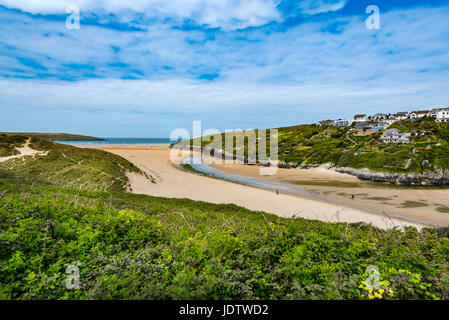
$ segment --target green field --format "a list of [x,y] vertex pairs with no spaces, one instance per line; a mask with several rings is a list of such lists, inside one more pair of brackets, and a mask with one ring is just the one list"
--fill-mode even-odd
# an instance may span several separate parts
[[[261,212],[255,212],[233,205],[219,205],[182,199],[170,199],[123,193],[127,181],[123,170],[139,171],[126,160],[106,152],[59,145],[32,137],[32,148],[49,151],[47,156],[28,157],[6,161],[0,165],[0,299],[324,299],[449,299],[449,228],[417,230],[413,228],[386,231],[364,224],[329,223],[300,219],[288,219]],[[77,290],[66,287],[69,265],[79,266],[80,286]],[[368,285],[372,275],[366,273],[369,265],[379,268],[379,287],[371,290]]]
[[[423,136],[415,135],[411,137],[412,143],[408,144],[387,144],[379,141],[380,133],[364,136],[360,136],[349,127],[340,128],[333,126],[301,125],[290,127],[279,128],[279,152],[279,160],[287,164],[312,166],[323,164],[329,164],[340,167],[349,167],[358,169],[367,168],[373,171],[395,173],[424,172],[449,169],[449,123],[438,123],[431,119],[423,118],[417,121],[405,120],[393,124],[390,128],[397,128],[404,133],[413,130],[422,130],[426,132]],[[233,153],[237,153],[236,138],[244,136],[246,132],[221,134],[222,146],[224,150],[226,138],[234,139]],[[214,141],[214,137],[204,137],[201,143],[203,147]],[[248,157],[248,139],[245,139],[244,154]],[[268,134],[267,141],[267,150],[269,150],[270,139]],[[193,140],[182,142],[194,144]]]

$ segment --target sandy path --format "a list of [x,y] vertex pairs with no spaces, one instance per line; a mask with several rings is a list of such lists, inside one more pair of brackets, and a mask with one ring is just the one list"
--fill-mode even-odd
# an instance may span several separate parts
[[47,153],[48,152],[38,151],[33,149],[29,147],[30,141],[30,139],[29,138],[23,147],[16,147],[15,149],[19,151],[20,153],[21,154],[5,157],[0,157],[0,162],[4,162],[11,159],[20,158],[26,156],[42,155],[46,155]]
[[421,225],[396,219],[391,219],[384,216],[373,214],[350,208],[295,196],[282,194],[277,195],[273,192],[252,187],[202,176],[182,171],[170,162],[170,150],[147,150],[127,148],[121,149],[116,148],[108,149],[103,146],[103,149],[126,158],[140,168],[153,176],[157,175],[157,184],[152,183],[142,176],[137,174],[128,174],[133,193],[172,198],[184,198],[220,204],[225,203],[232,203],[252,210],[263,211],[285,217],[291,217],[296,216],[305,218],[331,222],[367,222],[384,229],[396,226],[412,225],[421,229]]

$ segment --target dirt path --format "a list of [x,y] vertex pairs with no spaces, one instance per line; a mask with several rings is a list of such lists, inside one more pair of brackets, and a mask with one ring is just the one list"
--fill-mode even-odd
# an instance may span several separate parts
[[21,158],[25,156],[48,155],[46,154],[49,152],[38,151],[31,148],[29,146],[31,138],[29,138],[23,147],[17,147],[14,149],[19,150],[20,154],[6,157],[0,157],[0,162],[4,162],[10,160],[10,159]]

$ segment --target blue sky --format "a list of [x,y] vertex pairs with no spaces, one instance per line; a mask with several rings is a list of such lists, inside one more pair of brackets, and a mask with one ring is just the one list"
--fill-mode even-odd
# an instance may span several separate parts
[[[193,120],[201,120],[205,129],[265,128],[314,122],[320,119],[349,117],[358,112],[369,113],[398,111],[449,105],[449,2],[433,0],[370,0],[133,0],[127,1],[105,0],[0,0],[0,131],[33,131],[70,132],[100,136],[153,137],[167,137],[174,128],[191,128]],[[365,26],[367,5],[377,5],[381,12],[380,30],[368,30]],[[72,4],[79,6],[81,14],[81,30],[66,29],[67,6]]]

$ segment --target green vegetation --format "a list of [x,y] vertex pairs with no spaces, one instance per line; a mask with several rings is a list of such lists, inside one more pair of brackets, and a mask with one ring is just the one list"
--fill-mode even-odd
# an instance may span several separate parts
[[[37,138],[31,137],[30,147],[36,150],[44,151],[48,151],[48,155],[35,157],[29,156],[9,160],[0,163],[0,177],[7,177],[17,182],[32,184],[50,185],[91,190],[120,191],[124,191],[128,181],[124,171],[139,172],[141,171],[128,161],[120,157],[104,151],[91,149],[78,148],[71,146],[58,144]],[[26,141],[28,137],[15,136],[11,136],[6,139],[17,139],[22,141]]]
[[413,208],[424,207],[428,206],[428,204],[423,202],[417,201],[406,201],[402,203],[402,208]]
[[0,157],[5,157],[15,155],[16,155],[20,152],[15,148],[18,147],[23,146],[26,142],[28,138],[23,136],[9,136],[2,134],[0,134]]
[[[364,224],[327,223],[300,219],[287,219],[259,212],[253,212],[234,205],[217,205],[181,199],[166,199],[133,194],[98,192],[39,186],[14,185],[0,180],[0,298],[9,299],[381,299],[449,299],[449,248],[448,229],[426,229],[420,233],[414,229],[383,231]],[[66,288],[66,266],[80,262],[80,288],[72,291]],[[369,265],[376,265],[380,272],[380,289],[370,291],[366,282],[369,276],[365,271]]]
[[30,137],[29,136],[52,141],[99,141],[104,140],[99,138],[88,136],[72,134],[60,133],[4,133],[7,135],[13,135],[17,136],[18,135]]
[[444,206],[440,206],[442,207],[438,207],[436,210],[439,212],[444,213],[449,213],[449,207]]
[[384,201],[393,200],[392,198],[384,197],[366,197],[363,199],[378,201]]
[[[360,135],[350,127],[344,127],[307,125],[279,128],[279,161],[295,165],[318,165],[328,163],[341,167],[350,167],[358,169],[367,168],[374,171],[394,173],[422,172],[433,171],[439,169],[449,169],[449,123],[438,123],[431,119],[422,118],[416,121],[406,120],[395,123],[389,128],[397,128],[404,132],[416,131],[421,130],[424,134],[415,134],[411,136],[412,143],[406,144],[390,144],[379,142],[380,133]],[[234,155],[237,151],[236,145],[237,137],[244,139],[245,132],[227,134],[230,139],[234,139]],[[207,146],[210,142],[219,144],[213,136],[203,137],[202,146]],[[223,149],[225,149],[225,133],[219,137]],[[243,153],[248,157],[248,143],[246,138]],[[267,152],[269,149],[269,134],[267,140]],[[193,143],[194,139],[183,143]],[[260,142],[264,142],[263,138]]]
[[207,174],[202,172],[195,169],[189,164],[182,164],[181,167],[185,170],[189,172],[204,176],[210,176],[208,175]]

